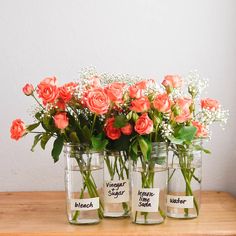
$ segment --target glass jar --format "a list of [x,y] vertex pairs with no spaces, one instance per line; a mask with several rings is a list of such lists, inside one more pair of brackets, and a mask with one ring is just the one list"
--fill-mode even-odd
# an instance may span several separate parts
[[67,211],[68,221],[73,224],[91,224],[98,223],[103,217],[103,201],[102,197],[103,191],[103,152],[93,152],[86,147],[81,145],[64,144],[64,153],[66,161],[65,178],[65,184],[67,199]]
[[167,179],[167,148],[166,143],[162,142],[152,143],[152,149],[150,159],[146,160],[140,152],[137,159],[138,160],[130,160],[130,168],[132,200],[132,222],[138,224],[158,224],[164,222],[166,215],[166,201]]
[[176,145],[170,149],[171,155],[169,155],[168,184],[167,207],[167,216],[174,218],[195,218],[199,215],[200,203],[201,184],[202,172],[202,160],[201,141],[195,141],[193,145],[185,146]]
[[129,206],[129,165],[128,155],[126,151],[105,151],[104,158],[104,217],[125,217],[129,216],[130,211]]

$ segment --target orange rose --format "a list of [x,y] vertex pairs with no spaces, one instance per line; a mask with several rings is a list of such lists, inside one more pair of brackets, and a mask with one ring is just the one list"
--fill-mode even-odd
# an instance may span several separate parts
[[196,138],[197,137],[207,137],[208,135],[208,133],[206,127],[204,125],[197,121],[192,121],[192,125],[197,128]]
[[56,77],[51,77],[53,78],[45,78],[43,81],[42,80],[38,86],[37,92],[40,98],[42,98],[43,104],[46,105],[48,103],[54,103],[58,96],[58,89],[56,85]]
[[112,118],[108,118],[105,125],[105,132],[107,136],[108,137],[113,140],[116,140],[120,138],[121,134],[121,132],[119,128],[115,128],[114,125],[115,119],[113,116]]
[[207,109],[213,111],[218,110],[220,105],[218,101],[214,99],[208,98],[204,99],[201,100],[201,105],[202,109]]
[[77,85],[78,84],[76,84],[72,82],[70,83],[68,83],[64,85],[59,88],[59,96],[65,103],[70,101]]
[[147,96],[136,99],[131,102],[131,105],[130,110],[137,112],[144,112],[149,110],[150,108],[150,103],[147,97],[145,97]]
[[129,122],[128,124],[121,128],[121,132],[125,135],[130,135],[132,132],[133,128],[131,124]]
[[100,82],[100,78],[98,76],[94,76],[89,79],[89,84],[91,88],[97,88],[101,86]]
[[171,102],[169,98],[168,94],[164,93],[166,94],[158,94],[153,102],[154,109],[155,107],[159,112],[168,113],[171,111]]
[[62,112],[58,113],[53,117],[55,125],[58,129],[65,129],[69,124],[69,120],[67,116],[66,112]]
[[175,102],[175,107],[177,110],[177,115],[174,114],[174,120],[179,123],[182,123],[187,121],[192,118],[192,114],[190,110],[190,107],[192,103],[192,100],[188,98],[178,98]]
[[113,82],[115,83],[110,84],[106,87],[105,87],[104,91],[105,91],[110,100],[116,103],[121,103],[122,101],[123,96],[123,92],[125,85],[125,83]]
[[26,132],[26,130],[24,122],[20,119],[17,119],[13,121],[10,129],[11,137],[12,139],[19,140]]
[[34,88],[32,84],[27,84],[22,88],[24,89],[22,89],[24,94],[27,96],[29,96],[33,94],[34,90]]
[[110,101],[108,97],[102,88],[94,88],[96,89],[91,89],[85,92],[86,96],[84,99],[85,104],[90,111],[97,114],[101,115],[107,113],[108,109],[109,109]]
[[162,84],[166,89],[169,94],[173,89],[174,88],[178,88],[182,86],[183,82],[180,76],[176,75],[169,75],[165,76],[165,77],[162,83]]
[[144,80],[139,82],[138,82],[135,84],[129,87],[129,96],[132,98],[139,98],[143,96],[144,95],[144,91],[147,87],[148,81]]
[[66,108],[66,103],[61,99],[59,99],[56,103],[56,108],[57,108],[61,110],[65,110]]
[[134,128],[137,133],[141,135],[143,135],[151,133],[153,130],[153,123],[151,119],[149,117],[147,113],[145,113],[141,115],[138,119],[135,124],[135,127]]

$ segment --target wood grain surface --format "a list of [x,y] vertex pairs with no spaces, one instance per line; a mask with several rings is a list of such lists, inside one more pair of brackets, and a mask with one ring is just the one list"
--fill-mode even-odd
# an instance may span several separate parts
[[70,225],[67,221],[65,210],[65,192],[10,192],[8,193],[0,193],[0,235],[34,235],[72,236],[76,235],[81,236],[120,236],[124,235],[141,236],[170,235],[180,236],[189,235],[193,236],[198,235],[236,235],[236,199],[228,193],[222,192],[202,192],[202,202],[200,215],[197,219],[185,220],[179,220],[167,218],[164,224],[158,225],[136,225],[131,223],[130,219],[104,219],[100,224],[81,226]]

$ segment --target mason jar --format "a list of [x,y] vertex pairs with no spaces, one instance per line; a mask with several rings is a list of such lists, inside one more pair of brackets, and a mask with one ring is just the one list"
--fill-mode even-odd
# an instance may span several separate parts
[[68,221],[73,224],[91,224],[98,223],[103,217],[103,152],[94,152],[88,149],[86,146],[78,145],[64,144],[64,155],[66,160],[65,175],[65,185],[67,200],[67,211]]
[[202,172],[202,159],[201,142],[197,139],[193,144],[185,147],[178,145],[170,149],[169,161],[168,178],[167,208],[167,216],[174,218],[195,218],[199,215],[200,205],[201,188]]
[[165,221],[166,215],[166,201],[167,179],[167,146],[165,142],[156,142],[152,144],[152,149],[150,159],[146,159],[140,152],[136,160],[130,160],[131,191],[132,195],[132,222],[138,224],[159,224]]
[[106,150],[104,156],[104,217],[128,217],[130,212],[129,200],[129,162],[128,153],[125,151],[112,151]]

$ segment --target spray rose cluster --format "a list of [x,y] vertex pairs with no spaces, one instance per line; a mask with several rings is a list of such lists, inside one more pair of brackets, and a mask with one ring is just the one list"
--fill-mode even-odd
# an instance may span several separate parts
[[[31,97],[35,100],[38,106],[37,110],[34,115],[35,123],[27,125],[20,119],[13,120],[10,130],[12,139],[18,140],[22,137],[30,133],[35,134],[32,150],[39,142],[44,150],[50,138],[55,138],[52,151],[53,160],[57,162],[64,143],[85,144],[90,148],[100,151],[105,149],[122,150],[129,150],[132,157],[137,156],[137,150],[141,150],[146,157],[152,142],[156,142],[165,141],[171,143],[183,144],[197,138],[209,137],[209,125],[216,121],[226,122],[228,114],[227,111],[222,110],[220,103],[216,100],[208,98],[199,99],[198,93],[201,89],[197,87],[197,81],[193,82],[192,76],[190,81],[177,75],[169,75],[165,76],[161,84],[157,84],[157,81],[150,79],[143,79],[126,75],[120,75],[98,74],[97,72],[83,71],[79,82],[70,82],[60,86],[58,84],[57,77],[48,77],[44,79],[35,87],[31,84],[26,84],[23,88],[23,92],[26,96]],[[188,93],[185,92],[187,87]]]

